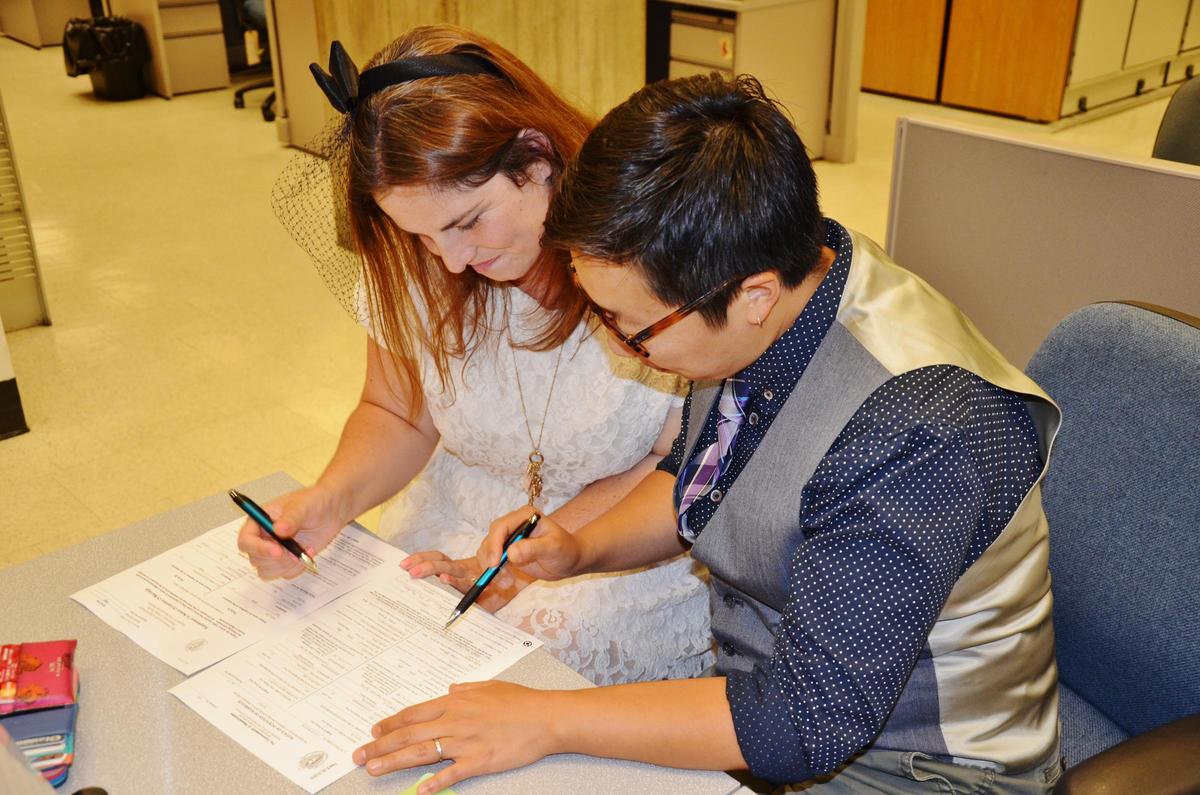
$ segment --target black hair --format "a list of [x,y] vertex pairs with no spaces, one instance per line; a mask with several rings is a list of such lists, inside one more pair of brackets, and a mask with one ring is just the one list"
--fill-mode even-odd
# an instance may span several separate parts
[[[806,150],[789,119],[753,77],[743,75],[730,80],[715,73],[650,84],[609,112],[589,135],[576,158],[568,166],[550,205],[543,244],[567,248],[610,263],[637,268],[658,300],[672,307],[686,303],[727,280],[768,270],[777,271],[785,288],[797,287],[818,263],[825,238],[815,175]],[[724,326],[727,306],[740,289],[736,282],[698,310],[712,328]]]

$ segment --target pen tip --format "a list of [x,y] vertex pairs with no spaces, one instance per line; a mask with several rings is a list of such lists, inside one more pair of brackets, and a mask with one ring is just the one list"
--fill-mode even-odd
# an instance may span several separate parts
[[228,490],[228,494],[232,499],[236,499],[241,496],[235,489]]
[[318,574],[318,570],[314,560],[306,553],[302,553],[300,557],[302,562],[310,573],[314,574]]
[[463,614],[462,611],[456,610],[449,619],[444,626],[444,630],[447,629]]

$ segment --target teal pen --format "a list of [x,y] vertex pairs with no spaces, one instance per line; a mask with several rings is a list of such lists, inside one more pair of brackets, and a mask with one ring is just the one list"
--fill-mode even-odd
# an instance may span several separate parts
[[485,570],[461,599],[443,628],[448,629],[477,599],[482,592],[508,560],[507,550],[514,543],[531,535],[541,517],[535,512],[507,537],[502,547],[503,551],[500,561],[496,565]]
[[311,574],[318,574],[316,564],[312,559],[293,538],[280,538],[275,532],[273,523],[268,514],[256,503],[248,497],[235,490],[231,489],[228,493],[234,503],[262,528],[264,532],[291,554],[300,560]]

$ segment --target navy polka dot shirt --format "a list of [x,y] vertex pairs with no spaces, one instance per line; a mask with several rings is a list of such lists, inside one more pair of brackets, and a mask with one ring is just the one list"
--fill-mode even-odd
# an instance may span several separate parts
[[[739,744],[752,772],[771,781],[801,781],[830,771],[871,743],[884,726],[926,644],[927,636],[958,577],[983,553],[1008,522],[1042,469],[1036,430],[1021,398],[955,366],[938,364],[892,377],[865,401],[835,441],[803,488],[799,522],[806,539],[792,563],[789,593],[769,669],[729,673],[726,686]],[[747,414],[757,413],[759,422],[741,426],[731,462],[716,487],[728,493],[834,321],[850,265],[852,241],[841,225],[827,219],[827,244],[837,255],[832,268],[793,326],[740,375],[752,389]],[[677,475],[684,453],[690,397],[684,409],[684,429],[659,468]],[[689,510],[689,527],[699,533],[721,504],[699,499]],[[700,433],[697,450],[716,439],[714,411]]]

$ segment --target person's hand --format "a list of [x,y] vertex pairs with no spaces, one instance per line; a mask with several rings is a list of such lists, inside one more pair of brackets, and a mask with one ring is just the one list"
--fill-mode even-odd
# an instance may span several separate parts
[[[463,593],[469,590],[484,570],[476,558],[451,559],[440,551],[425,551],[410,555],[399,564],[415,578],[434,576]],[[495,612],[512,600],[522,590],[535,579],[512,567],[506,565],[492,580],[475,603],[489,612]]]
[[[282,538],[293,537],[315,559],[316,554],[327,546],[347,522],[336,511],[332,497],[324,490],[315,486],[297,491],[262,506],[272,520],[276,534]],[[252,519],[247,519],[239,529],[237,545],[239,550],[245,554],[262,579],[293,578],[306,571],[303,563],[273,540]]]
[[371,776],[380,776],[396,770],[441,762],[437,749],[440,742],[442,759],[454,761],[419,786],[418,795],[431,795],[470,777],[525,766],[557,751],[557,736],[553,722],[563,711],[556,706],[557,692],[535,690],[504,682],[493,681],[451,685],[448,695],[407,708],[372,727],[373,741],[356,750],[352,757],[355,764],[364,765]]
[[[533,579],[556,580],[564,579],[575,575],[581,559],[582,549],[578,539],[572,534],[552,520],[543,515],[530,537],[516,542],[508,550],[508,569],[514,567]],[[486,568],[497,564],[502,555],[504,540],[532,514],[533,510],[527,506],[501,517],[493,522],[477,552],[477,558],[481,567]]]

